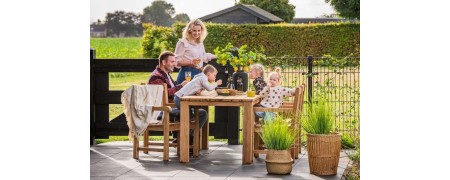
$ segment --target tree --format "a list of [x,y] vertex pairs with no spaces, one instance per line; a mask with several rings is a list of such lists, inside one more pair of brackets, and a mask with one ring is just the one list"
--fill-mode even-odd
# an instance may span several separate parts
[[176,22],[181,22],[186,23],[190,21],[190,20],[189,16],[185,13],[182,13],[178,14],[172,19]]
[[172,16],[175,14],[175,10],[172,4],[167,2],[163,0],[158,0],[152,2],[151,6],[146,6],[148,7],[144,8],[142,18],[142,22],[147,23],[151,23],[160,26],[170,26],[174,23],[173,22]]
[[333,8],[338,12],[340,16],[346,18],[353,19],[355,18],[360,19],[360,0],[325,0],[325,2],[330,3]]
[[265,10],[279,17],[285,21],[286,22],[291,22],[295,14],[295,6],[291,4],[289,4],[289,0],[240,0],[240,4],[256,5],[260,8]]
[[108,36],[120,36],[120,34],[124,34],[126,36],[138,36],[142,35],[142,24],[140,20],[141,19],[141,15],[139,14],[135,14],[131,12],[120,11],[116,11],[112,13],[107,13],[104,24],[107,29],[107,32]]

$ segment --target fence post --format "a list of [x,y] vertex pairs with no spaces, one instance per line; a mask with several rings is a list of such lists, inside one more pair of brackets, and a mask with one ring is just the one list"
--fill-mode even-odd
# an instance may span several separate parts
[[91,146],[94,145],[95,137],[95,105],[94,101],[95,89],[95,85],[94,66],[94,61],[96,57],[95,49],[92,49],[91,47],[90,52],[90,144]]
[[307,60],[308,58],[307,64],[308,62],[308,77],[307,75],[308,81],[308,102],[312,102],[313,88],[313,58],[311,55],[308,55]]

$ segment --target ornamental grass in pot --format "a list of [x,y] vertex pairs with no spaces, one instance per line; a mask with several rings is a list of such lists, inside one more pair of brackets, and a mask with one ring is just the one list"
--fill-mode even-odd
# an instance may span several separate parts
[[285,115],[281,114],[276,116],[275,116],[273,120],[266,121],[262,127],[259,133],[261,138],[268,150],[266,157],[266,169],[269,174],[290,174],[292,170],[293,160],[291,156],[290,149],[296,138],[299,131],[291,127],[291,115]]
[[332,131],[335,119],[335,114],[334,114],[332,106],[322,98],[316,103],[309,103],[307,112],[308,112],[306,119],[302,120],[302,127],[307,134],[307,148],[309,165],[311,174],[320,175],[333,175],[337,174],[337,170],[339,162],[339,158],[341,145],[341,135],[338,133]]

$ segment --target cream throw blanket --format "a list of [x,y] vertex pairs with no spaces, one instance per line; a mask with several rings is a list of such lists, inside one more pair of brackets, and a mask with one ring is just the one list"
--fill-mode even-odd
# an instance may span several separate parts
[[152,111],[153,106],[162,106],[163,90],[164,90],[163,85],[133,85],[121,94],[121,100],[129,129],[129,137],[132,142],[133,137],[137,137],[143,134],[149,124],[160,123],[157,119],[158,115],[161,111]]

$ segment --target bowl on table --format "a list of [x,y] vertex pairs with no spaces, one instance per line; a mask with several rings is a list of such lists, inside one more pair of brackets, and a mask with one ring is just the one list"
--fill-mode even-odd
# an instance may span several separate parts
[[238,91],[233,89],[228,89],[228,90],[230,94],[230,96],[235,96],[236,95]]
[[217,95],[230,96],[230,95],[233,96],[235,95],[237,91],[232,89],[220,88],[215,90],[217,91],[216,92],[219,94]]

